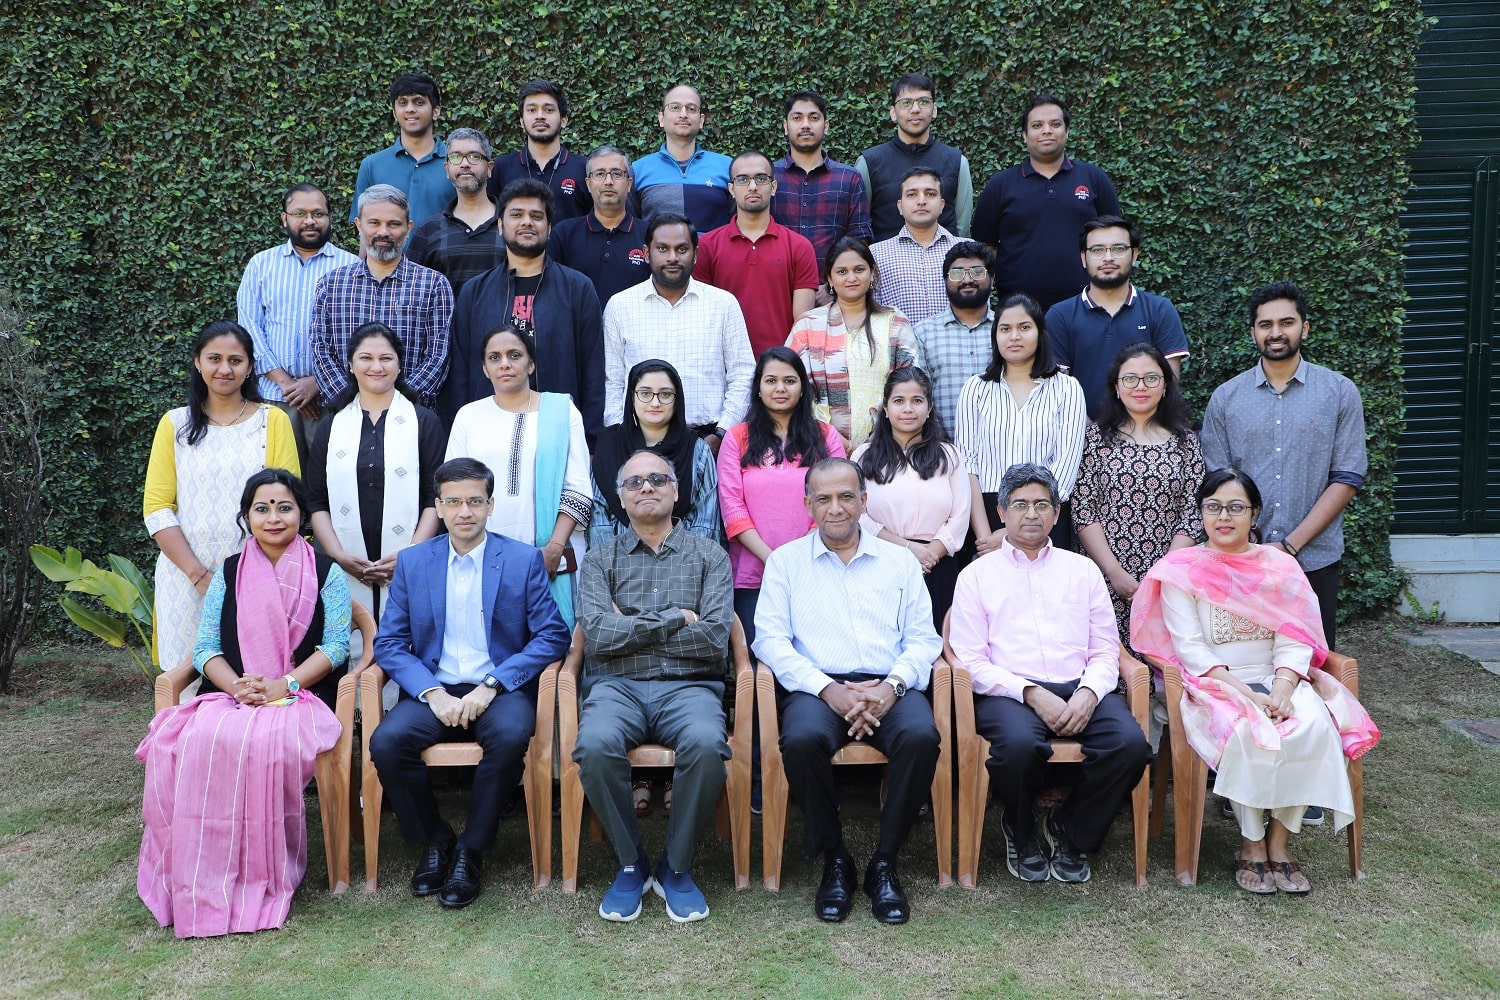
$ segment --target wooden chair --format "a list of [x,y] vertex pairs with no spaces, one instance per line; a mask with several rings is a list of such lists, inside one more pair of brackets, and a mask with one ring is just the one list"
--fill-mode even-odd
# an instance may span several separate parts
[[[779,741],[780,729],[775,677],[770,668],[760,662],[756,675],[756,711],[761,737],[763,872],[764,887],[771,891],[779,891],[789,793]],[[934,664],[929,686],[935,723],[940,736],[940,748],[931,790],[936,846],[938,884],[945,887],[952,884],[952,827],[953,789],[952,774],[951,673],[945,660],[940,657]],[[886,756],[864,741],[849,741],[832,758],[834,765],[887,764]]]
[[[959,884],[966,888],[976,888],[979,855],[988,798],[990,742],[977,733],[975,725],[972,677],[967,669],[959,665],[949,642],[949,621],[945,619],[943,633],[945,655],[951,666],[954,707],[954,739],[958,764],[958,824]],[[1146,666],[1128,654],[1122,645],[1120,652],[1120,674],[1125,683],[1128,708],[1144,733],[1149,734],[1150,674]],[[1146,886],[1148,809],[1150,804],[1150,769],[1149,765],[1131,794],[1135,856],[1135,876],[1137,886]],[[1081,763],[1084,759],[1081,744],[1070,739],[1053,739],[1051,763]]]
[[[323,832],[330,892],[336,894],[346,892],[349,886],[349,857],[351,798],[352,745],[356,689],[364,672],[373,662],[373,644],[376,628],[373,616],[359,601],[353,601],[351,632],[361,633],[364,652],[360,663],[340,678],[337,690],[335,713],[340,723],[340,735],[334,747],[318,755],[315,770]],[[182,693],[198,676],[190,656],[182,664],[159,675],[154,682],[155,711],[178,704]]]
[[[536,725],[524,756],[523,784],[531,849],[534,887],[543,888],[551,882],[552,779],[557,681],[560,661],[553,661],[538,678]],[[383,788],[370,755],[370,737],[385,713],[381,693],[387,677],[379,665],[372,665],[361,674],[363,768],[362,773],[364,844],[366,872],[365,892],[376,892]],[[476,766],[483,757],[483,748],[476,742],[448,742],[435,744],[423,752],[422,759],[430,767]]]
[[[728,735],[731,757],[726,763],[727,781],[716,810],[717,834],[731,839],[736,890],[749,886],[751,729],[754,713],[754,686],[748,646],[742,623],[735,615],[731,633],[731,654],[734,682],[734,707]],[[559,737],[563,892],[576,892],[583,808],[585,801],[578,763],[572,759],[579,727],[579,687],[583,657],[582,631],[579,625],[557,681]],[[626,754],[632,767],[674,768],[675,752],[660,744],[641,744]],[[603,830],[595,816],[591,821],[591,841],[602,842]]]
[[[1180,709],[1183,689],[1182,675],[1179,668],[1158,658],[1148,657],[1146,661],[1163,673],[1169,723],[1168,736],[1170,753],[1167,757],[1173,778],[1173,792],[1175,815],[1175,864],[1177,880],[1184,885],[1196,885],[1206,795],[1207,765],[1190,746],[1185,737]],[[1347,768],[1354,801],[1354,819],[1347,829],[1349,863],[1352,879],[1364,879],[1362,865],[1362,833],[1363,817],[1362,764],[1361,760],[1347,760]],[[1355,659],[1331,651],[1322,668],[1358,697],[1358,667]],[[1165,802],[1164,779],[1158,782],[1156,799]],[[1153,820],[1153,835],[1159,835],[1161,823]]]

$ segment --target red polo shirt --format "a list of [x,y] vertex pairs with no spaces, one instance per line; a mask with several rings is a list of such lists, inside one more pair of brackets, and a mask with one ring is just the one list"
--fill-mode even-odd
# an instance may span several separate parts
[[741,232],[736,219],[702,236],[693,276],[730,292],[738,301],[745,318],[752,350],[757,357],[768,348],[785,344],[795,319],[791,303],[792,293],[799,289],[816,289],[819,283],[812,244],[803,236],[772,220],[766,233],[753,242]]

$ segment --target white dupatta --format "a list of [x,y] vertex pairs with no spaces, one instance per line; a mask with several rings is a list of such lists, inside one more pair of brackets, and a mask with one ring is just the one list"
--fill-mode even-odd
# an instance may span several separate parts
[[[397,391],[385,415],[383,468],[384,492],[381,516],[381,552],[371,554],[366,551],[358,493],[357,463],[364,416],[358,396],[335,415],[331,422],[327,458],[327,476],[330,516],[336,536],[346,552],[374,561],[410,546],[419,519],[420,467],[418,420],[414,404]],[[351,576],[349,583],[352,596],[374,611],[374,591]]]

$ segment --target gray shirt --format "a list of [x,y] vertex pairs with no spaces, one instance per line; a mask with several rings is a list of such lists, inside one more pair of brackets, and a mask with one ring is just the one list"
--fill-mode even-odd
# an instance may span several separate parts
[[921,352],[922,363],[932,382],[932,408],[937,412],[951,439],[956,430],[955,416],[958,399],[964,385],[971,376],[982,373],[988,366],[992,357],[992,340],[993,310],[987,308],[985,318],[972,328],[957,318],[951,308],[915,323],[913,331]]
[[[1303,359],[1281,393],[1274,392],[1260,364],[1217,387],[1208,405],[1200,438],[1206,466],[1211,470],[1232,466],[1248,474],[1260,489],[1264,505],[1257,524],[1265,543],[1279,543],[1301,522],[1330,483],[1339,482],[1360,488],[1367,468],[1363,410],[1359,391],[1347,377]],[[1341,559],[1344,549],[1342,514],[1327,529],[1301,546],[1297,557],[1306,571],[1321,569]]]
[[[588,656],[585,673],[648,680],[724,679],[733,614],[731,573],[727,556],[721,545],[690,532],[678,521],[655,553],[632,529],[587,552],[579,572],[577,609]],[[700,620],[687,625],[683,609],[692,609]]]

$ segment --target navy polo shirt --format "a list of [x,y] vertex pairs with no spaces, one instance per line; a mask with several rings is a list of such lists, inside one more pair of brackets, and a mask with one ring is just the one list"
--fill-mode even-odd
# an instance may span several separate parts
[[1129,299],[1113,316],[1090,299],[1087,289],[1053,306],[1047,313],[1046,325],[1057,363],[1067,368],[1083,389],[1090,419],[1098,420],[1110,387],[1104,382],[1115,356],[1122,347],[1141,341],[1152,343],[1169,359],[1188,356],[1189,348],[1180,316],[1174,305],[1164,297],[1140,291],[1132,286]]
[[500,154],[495,159],[487,190],[491,198],[498,200],[499,192],[511,181],[528,178],[542,180],[552,193],[554,227],[559,221],[583,216],[592,209],[592,197],[585,183],[587,158],[563,147],[546,167],[539,166],[530,154],[528,145],[519,150]]
[[583,216],[562,221],[551,232],[547,249],[549,257],[586,275],[592,281],[602,309],[614,293],[640,283],[650,276],[644,244],[645,224],[627,213],[618,227],[610,229],[601,224],[593,211]]
[[976,205],[971,228],[972,239],[997,247],[996,286],[997,293],[1026,292],[1047,308],[1075,294],[1089,282],[1080,258],[1078,242],[1084,223],[1101,216],[1121,213],[1115,190],[1105,172],[1093,164],[1064,158],[1061,168],[1051,179],[1035,171],[1028,160],[993,175],[985,186]]

